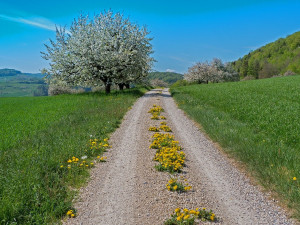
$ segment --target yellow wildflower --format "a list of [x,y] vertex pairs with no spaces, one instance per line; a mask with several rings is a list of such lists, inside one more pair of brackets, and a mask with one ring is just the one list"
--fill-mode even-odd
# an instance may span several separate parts
[[176,208],[175,211],[177,213],[181,211],[180,208]]
[[190,216],[189,214],[185,216],[184,215],[184,220],[188,220]]

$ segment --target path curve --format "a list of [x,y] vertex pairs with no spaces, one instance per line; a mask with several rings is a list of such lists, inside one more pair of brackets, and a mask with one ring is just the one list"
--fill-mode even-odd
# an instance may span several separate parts
[[[185,116],[184,112],[177,107],[169,92],[165,89],[161,94],[159,90],[152,90],[139,99],[125,116],[121,125],[110,138],[111,149],[104,155],[108,157],[107,163],[99,163],[92,171],[90,181],[87,186],[81,189],[79,198],[75,205],[78,217],[66,221],[65,224],[101,224],[105,225],[144,224],[163,224],[176,207],[184,207],[189,208],[204,207],[212,209],[220,219],[219,223],[224,224],[293,224],[294,222],[286,217],[282,210],[271,201],[256,187],[250,184],[249,180],[231,164],[229,160],[215,148],[212,142],[206,139],[193,122]],[[179,140],[187,156],[186,166],[182,172],[194,189],[190,192],[179,194],[167,191],[165,185],[169,178],[167,173],[157,172],[154,168],[153,156],[156,152],[149,148],[152,133],[147,129],[151,126],[158,125],[160,121],[149,120],[151,115],[147,113],[154,103],[160,105],[166,110],[163,114],[167,117],[166,121],[173,131],[175,139]]]

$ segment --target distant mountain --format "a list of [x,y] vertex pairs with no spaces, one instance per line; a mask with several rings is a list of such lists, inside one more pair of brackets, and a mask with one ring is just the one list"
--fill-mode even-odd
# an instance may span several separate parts
[[170,72],[150,72],[148,76],[148,79],[149,81],[158,79],[163,81],[170,85],[174,83],[178,80],[182,80],[183,79],[183,75],[178,73]]
[[28,76],[40,78],[43,78],[44,76],[43,74],[39,73],[22,73],[21,71],[13,69],[3,68],[5,69],[0,69],[0,77],[13,76],[23,75]]
[[14,69],[10,69],[4,68],[6,69],[0,69],[0,77],[7,76],[14,76],[19,75],[23,72]]
[[232,62],[233,67],[238,71],[242,78],[249,76],[257,78],[265,78],[275,76],[273,75],[294,74],[292,73],[300,74],[300,31],[295,33],[284,38],[281,38],[274,42],[268,44],[254,51],[253,51],[241,58],[236,61]]

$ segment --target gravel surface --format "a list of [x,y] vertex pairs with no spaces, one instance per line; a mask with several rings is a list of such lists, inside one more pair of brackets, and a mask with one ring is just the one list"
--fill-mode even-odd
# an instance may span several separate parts
[[[142,224],[162,224],[165,219],[169,218],[174,209],[178,207],[192,209],[203,207],[213,210],[220,219],[216,224],[296,224],[296,222],[288,219],[280,208],[256,187],[252,185],[246,176],[233,166],[227,158],[216,149],[213,143],[206,138],[192,121],[186,117],[182,110],[177,107],[166,88],[161,94],[159,90],[153,90],[147,93],[136,102],[132,108],[126,115],[121,125],[111,137],[110,142],[112,148],[104,155],[108,157],[107,163],[100,163],[93,169],[88,185],[80,190],[80,194],[75,205],[78,217],[66,220],[64,224],[101,224],[105,225]],[[168,173],[159,172],[154,169],[155,162],[153,160],[155,150],[149,148],[152,132],[148,131],[149,126],[158,126],[161,121],[151,120],[148,111],[154,103],[161,106],[166,110],[161,115],[166,116],[167,125],[171,127],[176,138],[184,149],[187,158],[185,167],[182,174],[192,186],[192,190],[181,194],[169,192],[165,186],[170,177]]]

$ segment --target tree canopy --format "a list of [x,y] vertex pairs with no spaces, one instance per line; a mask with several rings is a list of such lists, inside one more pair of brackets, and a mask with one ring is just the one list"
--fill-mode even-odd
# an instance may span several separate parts
[[151,67],[154,60],[150,55],[153,53],[152,46],[150,42],[152,39],[148,37],[149,33],[146,27],[142,27],[131,22],[120,13],[115,14],[111,11],[107,11],[94,16],[91,20],[88,16],[81,15],[73,22],[69,31],[64,28],[60,28],[56,30],[56,41],[50,40],[50,45],[46,45],[47,53],[42,52],[44,59],[51,61],[49,69],[44,71],[48,73],[48,82],[69,85],[92,86],[97,86],[101,83],[105,86],[106,92],[109,93],[112,84],[116,83],[122,90],[124,85],[128,86],[132,82],[137,82],[143,80],[147,75]]
[[281,38],[274,42],[268,44],[254,51],[253,51],[241,58],[236,61],[232,62],[233,67],[237,70],[242,78],[251,76],[255,78],[265,78],[270,77],[275,75],[284,74],[300,73],[300,32],[297,32],[285,38]]
[[216,83],[221,82],[235,81],[239,81],[239,77],[238,73],[234,70],[230,64],[224,64],[220,59],[216,58],[209,62],[198,62],[193,66],[189,68],[188,67],[188,71],[184,76],[184,80],[185,80],[189,82],[200,83],[198,84],[212,82]]

